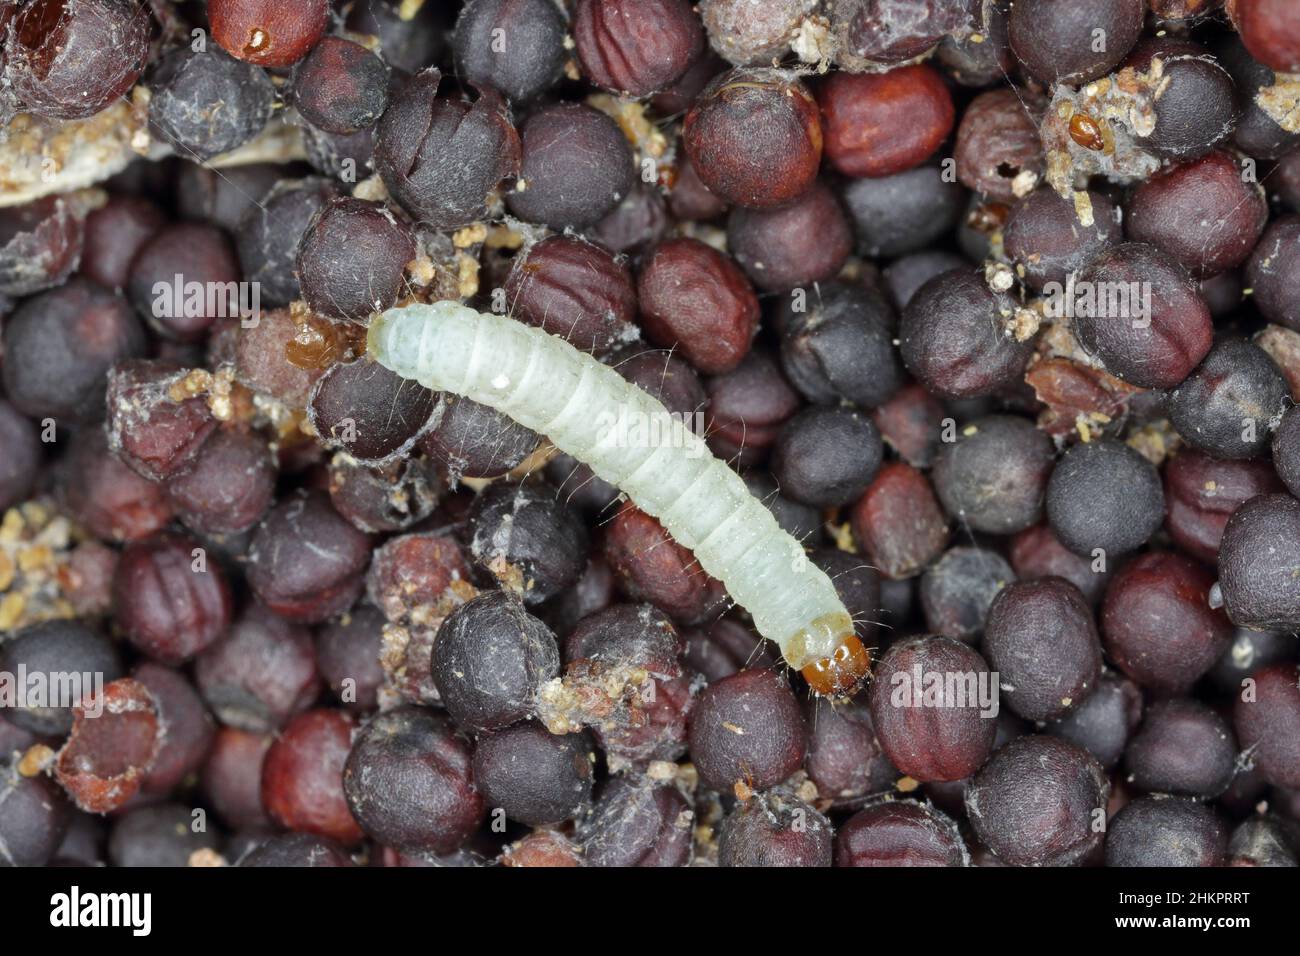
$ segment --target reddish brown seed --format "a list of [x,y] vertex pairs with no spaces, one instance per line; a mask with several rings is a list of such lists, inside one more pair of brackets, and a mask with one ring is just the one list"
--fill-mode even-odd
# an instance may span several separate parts
[[[816,183],[801,197],[788,205],[772,209],[735,208],[728,219],[727,248],[755,284],[765,291],[783,291],[833,279],[853,249],[854,236],[850,221],[834,192],[823,183]],[[819,238],[815,243],[807,241],[813,234]]]
[[1043,171],[1044,159],[1037,118],[1043,107],[1042,99],[1026,90],[1003,88],[980,94],[966,109],[958,130],[954,152],[958,179],[967,187],[992,199],[1010,203],[1018,197],[1019,179],[1022,175],[1030,177],[1028,184],[1031,188]]
[[1137,683],[1160,693],[1184,694],[1217,660],[1231,641],[1232,626],[1223,610],[1210,607],[1209,594],[1215,576],[1204,567],[1178,553],[1151,552],[1135,558],[1117,571],[1104,600],[1101,621],[1104,644],[1109,658]]
[[144,685],[130,678],[121,678],[105,685],[101,692],[88,694],[79,705],[73,706],[74,724],[67,742],[59,752],[54,775],[79,807],[89,813],[105,813],[123,806],[139,789],[160,747],[162,733],[155,700]]
[[952,131],[955,113],[951,95],[939,72],[925,63],[901,67],[882,74],[834,72],[819,90],[827,160],[840,172],[855,177],[892,175],[919,165],[939,148]]
[[598,86],[635,97],[646,96],[663,89],[679,79],[705,49],[704,31],[699,18],[687,0],[578,0],[574,11],[572,30],[577,56],[585,74]]
[[[312,387],[324,370],[317,362],[299,366],[288,358],[290,345],[299,334],[299,327],[287,309],[264,311],[256,325],[239,329],[235,352],[235,369],[239,381],[255,391],[277,399],[297,410],[307,405]],[[298,346],[294,346],[294,357],[299,358]]]
[[540,829],[506,847],[498,861],[501,865],[515,867],[579,867],[584,865],[579,849],[562,833],[546,829]]
[[949,533],[942,509],[926,476],[914,467],[901,462],[890,462],[883,465],[868,489],[853,508],[851,522],[854,536],[864,550],[869,561],[889,578],[906,578],[918,574],[944,550]]
[[542,240],[516,259],[504,286],[508,303],[517,318],[567,339],[575,347],[600,354],[627,342],[635,335],[636,291],[628,266],[602,247],[573,236],[562,235]]
[[921,782],[958,780],[969,776],[981,767],[993,750],[997,728],[995,691],[990,686],[990,667],[978,652],[955,638],[942,636],[908,638],[891,646],[878,663],[868,698],[875,734],[887,756],[900,771]]
[[1266,779],[1277,786],[1300,790],[1300,673],[1295,664],[1273,664],[1253,675],[1254,688],[1243,687],[1235,705],[1234,722],[1242,747],[1250,751]]
[[106,437],[99,428],[79,437],[71,450],[59,489],[63,505],[88,531],[106,541],[129,541],[147,537],[165,527],[172,518],[172,509],[161,486],[142,477],[124,464],[108,450]]
[[1286,73],[1300,72],[1300,8],[1291,0],[1237,0],[1229,4],[1229,12],[1241,35],[1242,41],[1255,59],[1275,70]]
[[1045,577],[1063,578],[1076,586],[1094,606],[1100,598],[1109,579],[1109,571],[1090,559],[1076,554],[1065,547],[1046,523],[1018,532],[1009,541],[1008,558],[1019,580],[1028,581]]
[[690,551],[677,544],[653,517],[627,504],[611,521],[605,530],[604,555],[613,572],[621,590],[632,599],[652,603],[682,623],[695,624],[711,616],[720,608],[725,592],[720,583],[706,575],[696,562]]
[[1193,449],[1184,449],[1166,463],[1164,470],[1166,510],[1165,527],[1175,544],[1197,559],[1212,564],[1217,561],[1220,541],[1229,517],[1241,504],[1258,495],[1279,492],[1285,489],[1268,460],[1229,460],[1217,459]]
[[943,404],[924,387],[913,381],[900,388],[888,401],[871,411],[871,417],[886,444],[895,450],[905,462],[919,468],[928,467],[933,461],[939,445],[942,421],[945,411]]
[[475,590],[470,583],[471,571],[461,546],[450,536],[431,533],[413,533],[391,539],[375,552],[367,577],[367,592],[371,601],[394,623],[425,623],[444,616],[458,604],[474,596]]
[[700,94],[685,121],[683,132],[685,150],[704,186],[726,201],[750,206],[775,206],[794,200],[811,186],[817,174],[823,148],[823,135],[817,105],[810,92],[794,74],[774,69],[737,68],[717,78]]
[[649,339],[659,345],[678,348],[683,356],[700,371],[715,375],[735,368],[748,352],[759,322],[759,302],[746,276],[731,258],[696,239],[677,238],[660,243],[647,258],[637,282],[642,325]]
[[166,533],[128,545],[117,565],[112,588],[117,622],[137,649],[163,663],[178,664],[198,654],[218,639],[229,626],[232,613],[231,591],[220,565],[193,539],[178,534]]
[[204,442],[218,425],[203,394],[193,395],[188,387],[189,371],[169,362],[150,360],[128,360],[117,365],[109,373],[106,400],[108,414],[107,431],[111,448],[118,457],[146,479],[159,481],[186,471]]
[[262,769],[262,799],[268,815],[278,824],[291,830],[325,836],[346,845],[359,844],[364,834],[353,817],[343,793],[342,772],[351,747],[355,718],[341,710],[319,709],[301,714],[288,724],[266,754]]
[[234,57],[264,67],[287,67],[302,59],[323,36],[329,24],[330,0],[295,0],[287,3],[280,0],[210,0],[207,12],[214,40]]
[[1105,145],[1105,141],[1100,124],[1089,115],[1082,113],[1075,113],[1070,120],[1068,129],[1071,139],[1081,147],[1095,151],[1102,151]]
[[261,801],[261,775],[265,755],[273,741],[272,735],[251,732],[232,727],[220,727],[217,733],[201,775],[201,787],[207,802],[221,821],[234,830],[251,830],[268,829],[271,825]]
[[940,867],[959,867],[969,865],[969,853],[954,821],[930,806],[909,801],[884,800],[860,811],[842,824],[835,840],[835,860],[838,867],[915,866]]

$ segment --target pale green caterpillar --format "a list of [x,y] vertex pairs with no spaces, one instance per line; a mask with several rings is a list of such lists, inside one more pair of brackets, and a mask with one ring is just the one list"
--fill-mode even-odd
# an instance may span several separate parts
[[[799,543],[779,527],[768,509],[749,493],[744,481],[658,401],[607,366],[558,337],[507,317],[480,313],[453,302],[395,308],[371,320],[367,350],[384,366],[433,390],[451,392],[496,409],[551,440],[556,447],[586,464],[601,478],[622,490],[636,506],[658,519],[673,538],[692,551],[702,568],[725,585],[733,599],[749,612],[759,632],[778,644],[787,663],[801,671],[817,693],[842,694],[856,685],[867,671],[870,657],[854,634],[852,620],[827,575],[807,559]],[[651,440],[626,441],[632,433],[653,435]]]

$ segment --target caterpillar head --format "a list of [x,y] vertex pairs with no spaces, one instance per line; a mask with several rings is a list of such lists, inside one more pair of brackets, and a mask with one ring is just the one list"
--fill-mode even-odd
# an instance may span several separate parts
[[871,660],[870,654],[858,638],[850,631],[841,637],[841,642],[830,657],[820,659],[803,667],[801,673],[814,692],[822,696],[833,697],[849,696],[858,688],[869,672]]

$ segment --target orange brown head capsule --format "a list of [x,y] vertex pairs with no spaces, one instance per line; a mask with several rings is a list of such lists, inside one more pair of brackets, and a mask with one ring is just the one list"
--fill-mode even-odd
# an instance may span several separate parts
[[831,697],[845,696],[853,692],[868,674],[871,661],[870,653],[856,636],[848,634],[831,657],[818,660],[804,667],[801,673],[814,692],[820,695]]

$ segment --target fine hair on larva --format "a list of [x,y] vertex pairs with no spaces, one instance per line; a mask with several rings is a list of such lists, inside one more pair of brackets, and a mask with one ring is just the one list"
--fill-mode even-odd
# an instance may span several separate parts
[[[508,317],[482,313],[451,301],[396,307],[371,320],[367,347],[374,359],[404,378],[490,406],[549,439],[559,449],[589,466],[595,474],[621,490],[637,507],[656,518],[676,541],[693,552],[702,569],[722,582],[733,599],[750,613],[757,631],[778,645],[786,662],[804,673],[814,690],[827,694],[846,692],[865,676],[870,657],[854,634],[853,622],[828,576],[810,560],[801,544],[779,526],[767,507],[754,497],[738,474],[711,453],[704,441],[652,396],[563,339]],[[653,429],[634,427],[652,421]]]

